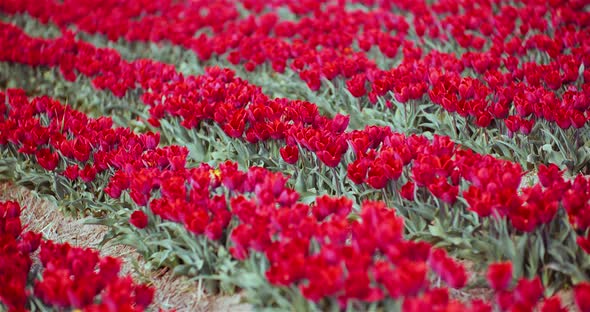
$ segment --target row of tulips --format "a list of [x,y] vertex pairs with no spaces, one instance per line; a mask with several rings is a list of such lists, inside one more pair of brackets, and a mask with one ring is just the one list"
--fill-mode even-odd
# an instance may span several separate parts
[[[469,275],[463,266],[440,249],[435,248],[426,243],[407,240],[403,236],[404,221],[381,202],[365,202],[359,212],[353,212],[350,199],[321,196],[311,205],[298,202],[299,194],[286,186],[286,177],[254,166],[245,172],[238,170],[235,163],[227,162],[214,169],[207,165],[190,169],[185,166],[187,151],[178,147],[158,148],[157,134],[136,135],[122,128],[113,128],[109,118],[91,119],[44,96],[28,101],[21,90],[9,90],[7,94],[8,110],[2,114],[2,126],[17,119],[23,130],[1,142],[3,146],[19,147],[19,154],[35,154],[39,164],[47,174],[58,172],[73,180],[80,178],[88,185],[101,176],[82,174],[75,169],[80,164],[102,162],[109,168],[105,173],[109,183],[105,191],[109,196],[120,197],[124,191],[140,206],[150,209],[148,214],[142,207],[131,214],[129,221],[140,232],[156,228],[160,220],[179,222],[196,235],[204,235],[214,241],[231,240],[230,252],[237,259],[246,261],[252,253],[263,254],[269,263],[265,275],[269,283],[276,286],[296,287],[306,299],[319,305],[335,304],[343,308],[354,304],[380,302],[387,298],[403,299],[404,311],[422,311],[426,307],[475,311],[491,311],[491,305],[478,300],[464,304],[450,298],[449,289],[433,287],[428,274],[435,273],[451,287],[460,289],[468,283]],[[91,311],[114,311],[128,304],[141,308],[148,304],[153,294],[148,288],[133,285],[128,279],[113,281],[119,266],[112,258],[100,259],[95,252],[47,242],[42,244],[41,261],[49,264],[35,294],[45,302],[63,307],[84,307]],[[529,310],[541,304],[543,311],[562,311],[563,307],[556,296],[541,301],[543,290],[539,280],[520,280],[514,289],[509,288],[512,278],[511,268],[504,264],[490,267],[488,281],[498,292],[498,305],[503,311],[517,308]],[[2,211],[4,230],[15,238],[21,237],[18,205],[6,202]],[[33,252],[38,244],[39,236],[25,232],[17,243],[19,252]],[[583,311],[588,311],[585,283],[576,287],[576,301]],[[35,140],[38,146],[33,151],[20,141]],[[102,304],[94,306],[91,299],[102,291]],[[50,290],[73,289],[67,299],[59,297],[65,293]],[[90,278],[97,283],[76,283],[79,273],[87,282]],[[43,131],[30,129],[26,127],[35,121]],[[109,276],[109,287],[100,282],[101,276]],[[4,298],[5,305],[20,304]],[[112,297],[116,294],[130,294],[127,298]],[[83,270],[98,265],[99,271]],[[66,260],[53,259],[56,254],[62,255]],[[36,136],[36,133],[46,133],[45,138]],[[84,142],[89,143],[90,151],[84,147]],[[90,285],[97,285],[96,289],[86,289]],[[73,143],[77,148],[66,148]]]
[[[479,127],[487,127],[495,120],[503,120],[509,134],[516,132],[529,134],[537,120],[545,119],[563,129],[584,127],[589,117],[589,69],[579,70],[590,64],[587,54],[587,29],[590,19],[582,2],[549,4],[532,1],[519,1],[519,5],[486,1],[456,4],[396,1],[371,10],[348,10],[346,1],[312,2],[297,7],[290,1],[269,3],[270,11],[260,14],[265,5],[245,0],[243,4],[258,13],[241,17],[237,4],[220,1],[204,3],[175,3],[160,1],[147,5],[113,2],[97,11],[93,0],[81,6],[78,2],[44,0],[41,4],[37,1],[7,1],[0,9],[10,14],[27,13],[46,22],[51,21],[64,28],[72,24],[84,32],[106,34],[111,41],[119,39],[161,42],[165,40],[195,51],[204,61],[214,54],[225,55],[231,64],[242,63],[249,72],[259,65],[268,62],[276,72],[284,72],[286,67],[292,68],[314,90],[320,87],[322,77],[331,80],[339,76],[345,77],[348,90],[356,97],[367,96],[373,104],[381,96],[403,103],[428,96],[431,101],[448,111],[470,119]],[[394,68],[381,70],[367,52],[375,45],[385,57],[397,59],[401,47],[402,61]],[[423,43],[432,40],[445,46],[454,40],[465,52],[458,56],[434,47],[430,52],[415,43],[416,39]],[[277,9],[287,5],[297,16],[296,21],[282,20]],[[535,51],[547,58],[547,65],[534,62],[530,56]],[[413,26],[407,22],[404,13],[413,15]],[[362,50],[355,53],[352,48],[357,46]]]
[[[61,244],[43,239],[41,234],[25,230],[20,220],[21,208],[17,202],[3,200],[0,204],[0,284],[0,306],[4,305],[10,312],[33,310],[66,309],[79,309],[90,312],[125,311],[143,311],[151,305],[154,295],[154,289],[148,286],[136,283],[128,276],[119,276],[122,260],[111,257],[101,257],[96,250],[71,246],[67,243]],[[40,264],[39,269],[33,264],[33,260],[38,257]]]
[[[188,129],[197,128],[205,121],[211,121],[219,125],[229,137],[245,139],[249,143],[272,141],[285,142],[279,153],[287,163],[297,163],[300,148],[310,151],[329,168],[339,166],[344,155],[351,145],[357,159],[347,165],[347,176],[356,184],[365,184],[379,190],[393,183],[405,199],[412,200],[417,187],[426,189],[430,194],[448,204],[454,204],[459,196],[464,196],[471,210],[484,217],[497,213],[501,216],[507,216],[518,230],[528,232],[552,220],[558,208],[561,195],[571,187],[571,182],[560,188],[553,188],[538,183],[520,193],[523,169],[515,163],[473,153],[453,143],[448,137],[435,136],[432,141],[417,135],[408,136],[392,132],[390,128],[370,126],[362,130],[346,131],[349,116],[339,115],[331,119],[319,114],[317,106],[308,102],[280,99],[269,99],[258,88],[235,76],[232,71],[209,67],[204,75],[184,77],[169,66],[147,60],[128,62],[121,59],[114,50],[96,48],[87,43],[76,41],[70,36],[57,39],[44,39],[30,38],[19,29],[9,24],[3,24],[3,37],[7,41],[16,39],[22,44],[18,50],[5,49],[0,55],[0,59],[34,65],[60,66],[61,70],[69,64],[81,73],[101,82],[101,86],[116,91],[122,81],[128,81],[128,89],[138,83],[145,89],[141,99],[150,106],[151,117],[149,121],[156,127],[164,117],[179,118],[182,126]],[[588,201],[581,201],[577,209],[568,209],[574,213],[588,208]],[[107,168],[99,163],[96,170]],[[35,146],[36,142],[29,142],[29,146]],[[398,181],[408,181],[400,186]],[[113,76],[118,80],[104,78]]]
[[[28,100],[21,91],[10,90],[7,95],[8,109],[3,116],[2,144],[12,146],[22,155],[33,154],[41,168],[50,172],[54,172],[89,183],[101,178],[97,173],[104,172],[109,182],[104,193],[116,198],[126,191],[137,205],[149,207],[150,213],[164,220],[182,223],[188,231],[215,241],[231,239],[233,246],[230,251],[238,259],[245,260],[251,251],[263,253],[271,265],[265,275],[273,285],[298,286],[305,297],[315,302],[328,298],[339,299],[343,307],[353,300],[372,302],[387,298],[412,297],[429,288],[428,265],[453,287],[461,288],[468,282],[465,268],[440,250],[436,259],[429,257],[435,249],[426,243],[408,241],[403,238],[403,220],[381,202],[366,202],[355,220],[347,219],[353,203],[345,198],[320,197],[314,205],[298,203],[299,194],[286,186],[286,177],[254,166],[246,172],[239,171],[234,163],[222,164],[216,172],[208,164],[190,169],[186,167],[187,150],[174,146],[157,149],[157,135],[136,135],[123,128],[113,129],[109,118],[93,120],[46,97]],[[135,227],[144,228],[149,225],[148,215],[141,209],[131,215],[130,221]],[[414,283],[411,289],[400,287],[401,280]],[[238,223],[233,229],[227,227],[232,219]],[[11,131],[10,124],[22,130]],[[80,164],[86,164],[82,170],[76,170]],[[34,150],[28,142],[36,142]],[[332,284],[328,288],[325,276]],[[373,236],[376,229],[382,234]]]

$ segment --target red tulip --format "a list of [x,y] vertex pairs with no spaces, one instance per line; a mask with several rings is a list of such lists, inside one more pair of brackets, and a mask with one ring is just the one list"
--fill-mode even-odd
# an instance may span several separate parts
[[79,169],[78,165],[74,164],[67,167],[62,174],[67,178],[72,181],[78,178],[79,174]]
[[148,217],[143,211],[139,210],[138,210],[136,211],[135,211],[131,214],[129,222],[137,228],[140,229],[144,229],[148,224]]
[[299,151],[297,146],[289,145],[286,146],[281,148],[279,152],[282,157],[284,161],[290,164],[294,164],[298,161]]
[[542,298],[544,289],[538,276],[533,279],[522,279],[518,282],[516,287],[513,292],[516,302],[521,303],[525,305],[530,307],[534,307],[540,298]]
[[79,176],[81,180],[88,183],[91,182],[95,179],[97,173],[96,169],[93,165],[87,164],[83,169],[79,171]]
[[365,82],[366,84],[366,78],[363,74],[359,74],[354,76],[350,79],[346,81],[346,84],[347,88],[354,97],[361,97],[365,95],[366,93]]
[[409,181],[401,187],[400,192],[400,196],[405,199],[410,201],[414,200],[415,185],[413,182]]
[[512,262],[500,262],[498,263],[494,263],[488,266],[488,269],[486,277],[489,284],[495,291],[499,291],[506,290],[509,286],[512,280]]
[[50,171],[54,170],[57,166],[58,165],[59,157],[57,153],[56,152],[52,152],[49,148],[45,148],[38,150],[36,153],[37,162],[45,169],[49,171]]
[[136,305],[140,307],[145,309],[146,308],[151,304],[154,298],[154,295],[155,291],[153,287],[151,287],[144,285],[137,285],[134,289],[135,297],[135,301]]
[[562,306],[561,300],[559,296],[555,295],[551,297],[544,300],[540,311],[543,312],[566,312],[569,310]]

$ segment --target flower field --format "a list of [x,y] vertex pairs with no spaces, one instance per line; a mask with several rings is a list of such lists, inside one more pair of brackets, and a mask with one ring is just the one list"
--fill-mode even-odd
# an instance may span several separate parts
[[[0,180],[24,187],[55,204],[60,214],[109,228],[101,244],[127,245],[141,255],[144,270],[164,270],[204,287],[210,295],[239,294],[252,310],[275,311],[590,311],[590,2],[579,0],[452,1],[398,0],[238,0],[100,0],[2,0],[0,12]],[[171,308],[157,300],[158,287],[122,274],[120,258],[100,255],[100,250],[51,240],[29,228],[20,216],[25,203],[0,201],[0,311],[157,311]]]

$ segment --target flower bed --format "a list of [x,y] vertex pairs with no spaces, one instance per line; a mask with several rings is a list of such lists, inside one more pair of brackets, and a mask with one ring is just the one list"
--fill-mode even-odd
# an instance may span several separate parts
[[[584,155],[588,152],[579,140],[580,130],[567,130],[584,128],[588,118],[588,76],[585,40],[588,14],[578,9],[585,6],[582,2],[548,5],[531,1],[521,1],[517,4],[492,4],[484,1],[475,6],[462,4],[461,8],[448,2],[432,5],[422,1],[411,3],[403,1],[378,5],[366,3],[372,9],[362,10],[349,3],[325,1],[297,5],[288,1],[263,5],[255,1],[232,3],[221,1],[187,4],[173,4],[166,1],[151,3],[144,9],[136,3],[113,3],[96,11],[91,1],[82,6],[76,3],[47,0],[40,3],[36,1],[8,1],[2,9],[9,14],[28,13],[44,22],[50,21],[63,28],[72,26],[78,31],[102,34],[112,41],[168,42],[195,52],[203,62],[214,58],[235,65],[241,64],[249,72],[264,64],[278,74],[290,69],[314,90],[331,81],[344,80],[342,84],[354,97],[368,97],[364,104],[379,102],[384,109],[407,106],[423,106],[427,110],[434,103],[453,116],[453,122],[459,122],[456,138],[470,143],[474,138],[473,134],[482,132],[501,145],[494,148],[495,152],[505,153],[505,137],[520,133],[527,144],[517,144],[520,149],[535,145],[530,151],[542,159],[558,160],[572,169],[583,167],[588,161]],[[409,125],[424,130],[453,131],[428,114],[423,114],[420,122]],[[564,153],[550,156],[535,143],[552,139],[546,132],[559,134],[557,148]],[[287,7],[290,11],[287,19],[280,7]],[[571,139],[576,142],[572,147],[567,144]],[[217,12],[213,20],[211,12]]]
[[[260,306],[300,310],[394,308],[417,312],[438,306],[442,309],[563,310],[560,299],[552,294],[564,287],[574,286],[578,306],[584,311],[590,260],[588,152],[588,76],[585,38],[589,19],[582,2],[523,2],[518,5],[480,1],[475,4],[403,2],[387,5],[368,1],[306,2],[209,1],[186,3],[164,1],[110,2],[98,11],[94,2],[8,1],[0,4],[4,22],[0,22],[0,65],[16,74],[1,73],[6,85],[24,87],[0,93],[0,153],[0,176],[49,194],[71,212],[95,215],[95,222],[110,226],[112,239],[135,247],[154,267],[165,266],[227,291],[237,287],[252,292],[248,299]],[[169,64],[150,59],[127,59],[136,41],[158,43],[198,54],[200,66],[219,62],[222,66],[205,66],[202,75],[183,74],[172,59]],[[260,86],[249,81],[259,74],[283,79],[295,72],[307,85],[312,101],[268,96],[262,89],[275,84],[262,80]],[[497,300],[488,303],[477,300],[456,301],[453,294],[482,284],[481,274],[490,265],[487,278]],[[53,38],[31,36],[9,20],[20,22],[35,19],[56,24],[61,35]],[[118,49],[103,48],[86,40],[93,34],[104,34]],[[32,97],[41,81],[41,92],[64,97],[75,109],[46,96]],[[377,119],[362,120],[355,112],[380,111]],[[475,263],[469,273],[458,259]]]

